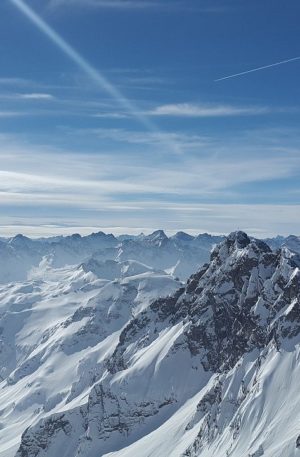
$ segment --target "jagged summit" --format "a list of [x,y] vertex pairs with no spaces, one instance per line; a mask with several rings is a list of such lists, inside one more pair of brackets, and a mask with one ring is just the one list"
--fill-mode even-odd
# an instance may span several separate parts
[[146,236],[144,236],[144,240],[154,243],[158,244],[164,242],[169,239],[163,230],[157,230],[152,233]]
[[79,233],[74,233],[76,234],[73,234],[69,236],[65,237],[68,239],[70,239],[75,241],[79,241],[83,238],[82,237]]
[[16,244],[32,242],[32,240],[31,239],[27,237],[22,234],[18,234],[13,237],[9,239],[8,243],[11,244]]
[[268,244],[261,240],[253,238],[249,239],[251,238],[244,232],[242,231],[237,231],[230,233],[226,239],[226,241],[228,245],[232,245],[233,244],[236,248],[241,249],[245,248],[247,246],[251,243],[256,246],[259,250],[261,250],[265,252],[271,252],[271,248],[268,245]]
[[193,354],[198,354],[205,347],[208,351],[201,363],[214,370],[230,366],[243,353],[256,345],[264,344],[265,340],[261,339],[263,330],[257,325],[253,307],[263,292],[264,283],[271,280],[276,271],[281,269],[282,264],[288,262],[292,270],[295,266],[287,251],[283,250],[279,256],[275,253],[264,243],[258,240],[251,240],[244,232],[234,232],[215,248],[211,256],[211,262],[205,265],[195,274],[190,277],[185,288],[181,289],[175,296],[167,300],[159,300],[150,307],[165,319],[170,319],[175,322],[185,319],[191,319],[191,325],[188,334],[188,344]]
[[171,238],[179,241],[188,242],[192,241],[195,237],[185,232],[181,231],[180,231],[171,237]]
[[233,231],[235,232],[231,232],[226,239],[226,242],[229,244],[233,244],[238,248],[243,248],[250,244],[250,239],[246,233],[242,231]]
[[112,234],[107,234],[102,231],[98,231],[100,232],[94,232],[90,235],[87,235],[86,238],[100,238],[98,239],[104,238],[114,240],[116,240],[115,236]]
[[252,265],[254,258],[259,258],[260,255],[267,254],[272,252],[270,248],[267,244],[260,240],[254,239],[250,239],[247,234],[241,231],[233,232],[212,250],[211,256],[211,260],[215,260],[220,263],[225,262],[226,259],[232,257],[229,261],[229,265],[233,265],[235,262],[239,263],[242,261],[239,257],[243,256],[243,262],[248,262]]

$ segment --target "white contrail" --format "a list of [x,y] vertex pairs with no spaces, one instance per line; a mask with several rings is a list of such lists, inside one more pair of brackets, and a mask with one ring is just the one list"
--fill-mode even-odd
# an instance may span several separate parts
[[13,4],[51,40],[55,44],[94,81],[113,98],[117,101],[141,123],[149,130],[157,133],[157,129],[140,111],[131,101],[124,97],[120,91],[86,60],[70,45],[53,29],[34,11],[22,0],[10,0]]
[[297,57],[296,57],[271,64],[259,67],[246,71],[234,74],[227,76],[214,80],[214,82],[217,82],[241,76],[254,72],[270,68],[276,66],[277,66],[294,61],[299,60],[300,58],[300,56],[299,56]]

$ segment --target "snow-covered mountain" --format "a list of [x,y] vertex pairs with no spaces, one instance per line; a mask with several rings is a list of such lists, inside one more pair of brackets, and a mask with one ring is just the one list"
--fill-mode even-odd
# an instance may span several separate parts
[[290,235],[287,237],[278,236],[274,238],[270,238],[265,240],[268,244],[273,250],[279,249],[283,247],[285,247],[292,251],[300,254],[300,236]]
[[134,260],[146,264],[155,269],[166,270],[181,279],[185,279],[204,263],[208,261],[211,249],[224,238],[203,234],[196,237],[180,232],[173,237],[168,238],[162,230],[158,230],[147,236],[142,234],[136,237],[124,236],[117,238],[112,235],[100,232],[85,236],[77,234],[65,237],[46,238],[33,240],[22,235],[18,235],[10,239],[0,241],[0,283],[20,281],[28,279],[32,268],[36,267],[46,257],[51,259],[52,265],[57,268],[80,263],[86,261],[92,256],[101,261],[110,260],[119,261]]
[[[134,259],[123,259],[119,246],[108,246],[108,250],[118,248],[119,256],[114,259],[93,255],[77,266],[53,268],[53,258],[46,257],[25,282],[2,285],[0,289],[1,334],[0,457],[7,457],[134,457],[199,457],[298,457],[300,453],[300,400],[298,384],[300,373],[300,257],[286,247],[273,251],[265,242],[251,239],[243,232],[233,232],[213,249],[210,260],[188,279],[186,284],[177,282],[171,274]],[[161,232],[155,232],[153,236],[122,240],[122,249],[130,249],[131,254],[142,245],[161,248],[170,244],[178,246],[203,244],[203,240],[179,234],[169,239]]]
[[[86,400],[90,391],[105,370],[104,362],[113,352],[118,342],[121,331],[134,316],[141,312],[154,300],[160,296],[166,296],[178,289],[180,283],[164,272],[154,270],[149,267],[134,261],[120,262],[108,261],[101,263],[91,260],[78,266],[55,269],[46,259],[31,274],[31,279],[24,282],[0,286],[0,456],[4,457],[13,456],[20,444],[21,435],[27,427],[64,405],[71,408]],[[28,456],[35,455],[29,450]]]
[[[37,267],[46,256],[52,263],[53,267],[58,268],[81,263],[89,260],[92,255],[97,261],[113,260],[118,262],[122,261],[133,260],[147,265],[155,269],[163,270],[184,281],[205,263],[209,261],[210,253],[214,246],[222,241],[225,237],[211,235],[206,233],[193,236],[183,232],[179,232],[169,238],[162,230],[158,230],[149,235],[141,234],[137,236],[125,235],[117,237],[113,235],[99,232],[86,236],[76,235],[36,239],[31,239],[22,235],[18,235],[12,238],[0,240],[0,283],[23,281],[29,278],[32,268]],[[287,237],[278,237],[265,240],[270,247],[274,250],[286,247],[293,252],[300,253],[300,237],[291,235]]]

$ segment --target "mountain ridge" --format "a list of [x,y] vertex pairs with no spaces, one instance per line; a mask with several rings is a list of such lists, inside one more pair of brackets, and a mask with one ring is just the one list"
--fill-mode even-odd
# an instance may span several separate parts
[[[213,249],[209,263],[205,264],[173,293],[150,301],[125,323],[116,336],[113,348],[100,364],[101,370],[95,373],[96,378],[87,396],[77,406],[74,398],[24,432],[16,457],[54,457],[59,450],[61,456],[122,457],[136,455],[146,457],[150,455],[180,457],[246,456],[297,457],[298,425],[300,418],[298,399],[291,399],[296,393],[295,381],[300,371],[298,359],[300,327],[300,257],[285,247],[274,252],[264,241],[250,239],[244,232],[234,232]],[[289,409],[293,409],[293,416],[286,426]],[[285,423],[278,413],[281,408]],[[164,436],[168,428],[169,437]]]
[[[102,231],[84,236],[77,234],[61,237],[54,237],[38,239],[32,239],[20,234],[13,237],[1,240],[0,247],[0,283],[23,281],[29,278],[32,268],[38,267],[45,257],[50,257],[54,267],[63,267],[69,265],[73,265],[87,261],[91,256],[100,261],[110,260],[119,261],[134,260],[148,265],[152,268],[163,270],[181,279],[185,280],[203,264],[209,260],[211,250],[217,244],[224,240],[224,236],[216,236],[205,233],[193,236],[183,232],[179,232],[169,237],[161,230],[157,230],[148,235],[131,236],[129,235],[116,237],[112,234],[106,234]],[[273,250],[286,247],[294,252],[300,253],[300,237],[292,235],[288,237],[279,237],[265,240]]]

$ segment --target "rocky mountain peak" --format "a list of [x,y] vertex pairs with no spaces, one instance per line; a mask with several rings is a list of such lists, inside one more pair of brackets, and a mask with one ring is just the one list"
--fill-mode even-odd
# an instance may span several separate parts
[[241,258],[248,259],[256,257],[258,258],[264,254],[271,253],[272,251],[270,247],[264,242],[260,240],[256,239],[250,239],[247,234],[241,231],[233,232],[226,237],[224,241],[217,245],[213,250],[211,254],[211,260],[215,260],[219,264],[224,263],[227,258],[231,257],[233,263],[236,261],[242,261]]
[[157,230],[152,233],[149,235],[145,237],[152,240],[162,239],[164,239],[168,238],[164,231],[162,230]]
[[180,231],[171,237],[171,238],[175,240],[185,242],[189,242],[193,240],[194,238],[195,237],[185,232],[181,231]]
[[169,239],[163,230],[157,230],[155,231],[149,235],[145,236],[144,241],[156,246],[162,246],[166,243],[167,243]]
[[[187,285],[171,297],[159,299],[153,303],[148,311],[133,322],[121,334],[122,343],[115,353],[118,366],[126,366],[124,359],[120,365],[120,355],[124,350],[121,346],[132,343],[131,335],[141,331],[145,331],[150,322],[170,322],[174,325],[182,320],[188,323],[185,333],[186,343],[193,357],[201,354],[201,363],[206,369],[215,371],[231,367],[242,354],[256,347],[263,347],[270,340],[273,330],[265,325],[265,315],[274,316],[272,301],[276,297],[277,303],[281,302],[280,310],[292,297],[297,297],[299,288],[295,286],[298,277],[296,273],[297,265],[286,249],[279,254],[273,252],[263,241],[251,240],[244,232],[233,232],[212,252],[211,262],[205,265],[187,281]],[[296,276],[293,287],[290,280]]]
[[241,249],[245,247],[249,244],[250,244],[250,239],[246,233],[242,231],[234,231],[229,234],[226,240],[226,241],[229,245],[233,245],[239,249]]
[[9,244],[19,246],[17,245],[21,245],[30,242],[32,243],[32,241],[31,239],[27,237],[22,234],[18,234],[9,240]]

